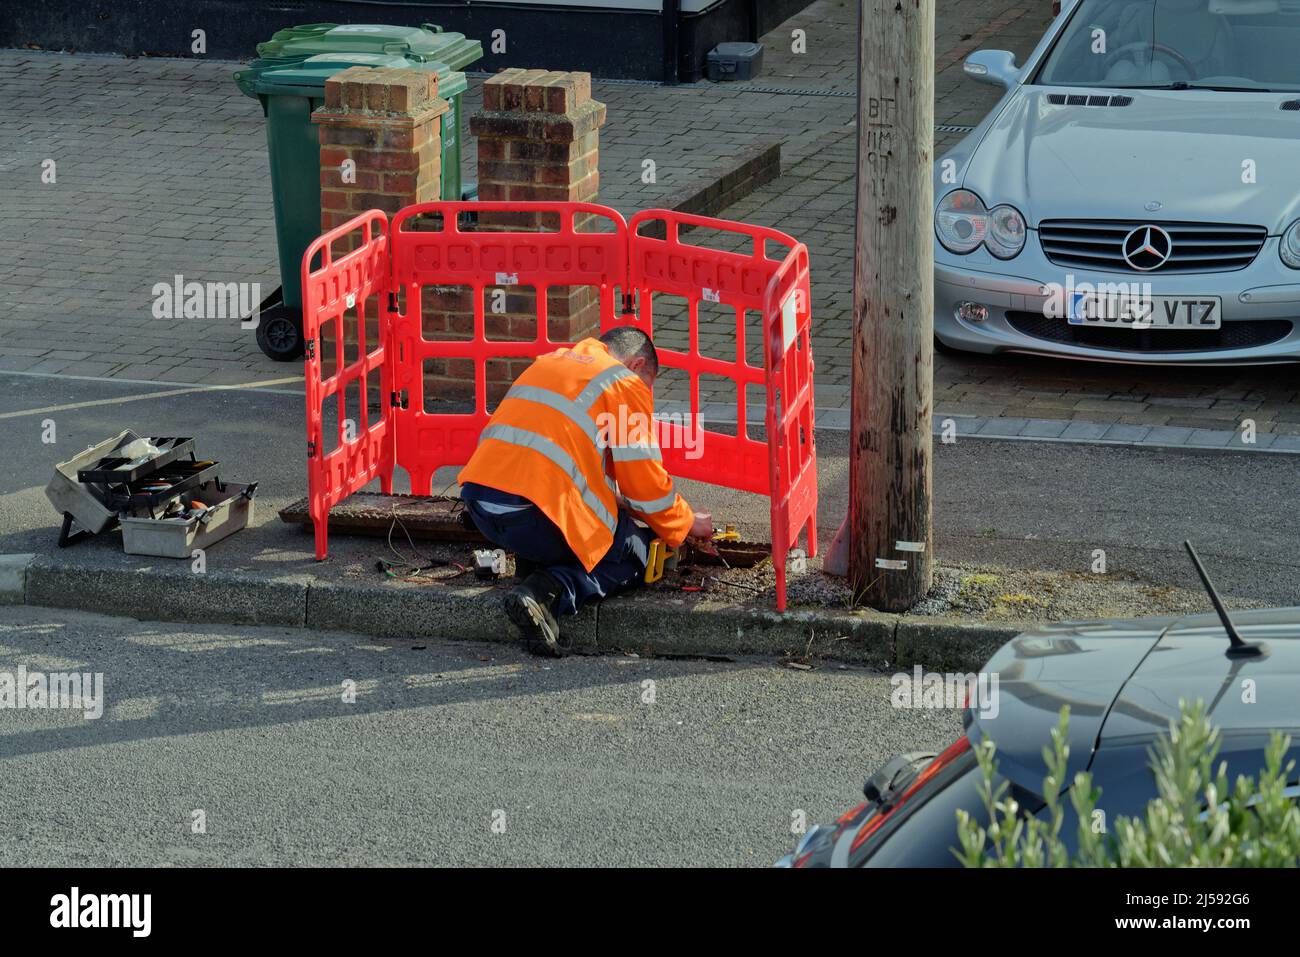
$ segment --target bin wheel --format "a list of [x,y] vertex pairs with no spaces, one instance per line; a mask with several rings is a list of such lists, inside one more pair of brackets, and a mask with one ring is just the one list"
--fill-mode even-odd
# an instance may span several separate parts
[[302,357],[304,353],[304,345],[302,332],[295,320],[282,315],[262,317],[256,331],[256,342],[265,355],[276,361],[291,361]]

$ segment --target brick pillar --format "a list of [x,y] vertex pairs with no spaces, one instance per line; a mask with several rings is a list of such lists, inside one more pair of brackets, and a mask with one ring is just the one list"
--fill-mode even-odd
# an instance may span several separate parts
[[[599,189],[598,158],[599,128],[606,121],[606,105],[591,99],[591,74],[508,69],[485,81],[483,92],[483,110],[471,116],[470,129],[478,138],[479,199],[485,201],[595,201]],[[553,229],[559,226],[554,216],[525,213],[486,213],[480,216],[480,229]]]
[[[471,117],[470,130],[478,139],[478,193],[480,201],[595,201],[598,188],[598,137],[606,116],[605,104],[592,100],[590,74],[509,69],[489,79],[484,86],[483,109]],[[532,286],[488,286],[483,291],[486,336],[494,340],[529,340],[537,336],[539,290]],[[547,289],[547,336],[553,341],[573,342],[595,333],[599,324],[599,294],[589,286],[559,286]],[[448,339],[467,338],[473,327],[473,297],[466,288],[425,287],[422,297],[423,329],[428,338]],[[426,371],[426,392],[452,399],[473,392],[473,365],[467,360],[450,359]],[[480,212],[478,231],[555,230],[560,225],[557,214]],[[488,401],[492,406],[529,363],[527,359],[493,361],[486,369]],[[577,229],[586,228],[591,216],[578,217]]]
[[[437,75],[428,71],[361,67],[343,70],[326,81],[326,104],[314,112],[311,119],[319,125],[322,230],[328,230],[367,210],[376,208],[392,214],[407,205],[441,198],[441,117],[450,105],[437,95]],[[349,159],[355,163],[355,177],[351,182],[343,173],[342,164]]]

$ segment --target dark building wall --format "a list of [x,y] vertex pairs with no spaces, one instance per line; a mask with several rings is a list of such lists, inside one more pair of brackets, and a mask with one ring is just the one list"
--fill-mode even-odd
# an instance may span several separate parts
[[[313,22],[414,24],[432,22],[482,41],[486,57],[470,69],[493,71],[509,66],[588,71],[600,77],[664,80],[675,51],[681,81],[698,79],[706,52],[723,40],[755,39],[805,5],[809,0],[727,0],[702,14],[679,14],[675,50],[660,14],[641,11],[622,12],[532,5],[351,2],[344,0],[94,0],[5,0],[5,13],[0,18],[0,47],[34,47],[42,49],[179,57],[192,57],[192,31],[206,31],[206,57],[225,59],[252,58],[257,44],[282,27]],[[492,30],[506,30],[507,53],[489,53]]]

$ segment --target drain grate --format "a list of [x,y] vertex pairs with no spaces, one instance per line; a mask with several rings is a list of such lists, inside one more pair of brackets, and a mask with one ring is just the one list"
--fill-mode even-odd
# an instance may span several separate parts
[[775,87],[753,86],[748,85],[744,86],[737,85],[735,89],[739,92],[759,93],[773,95],[798,95],[828,97],[851,98],[857,95],[855,91],[848,91],[824,89],[787,88]]

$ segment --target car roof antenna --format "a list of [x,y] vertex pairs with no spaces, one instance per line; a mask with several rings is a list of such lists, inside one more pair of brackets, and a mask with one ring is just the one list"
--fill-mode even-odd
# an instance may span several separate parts
[[1185,540],[1184,545],[1222,623],[1231,644],[1226,654],[1232,658],[1257,657],[1266,653],[1267,647],[1261,643],[1251,643],[1243,640],[1232,621],[1221,599],[1200,560],[1190,540]]

